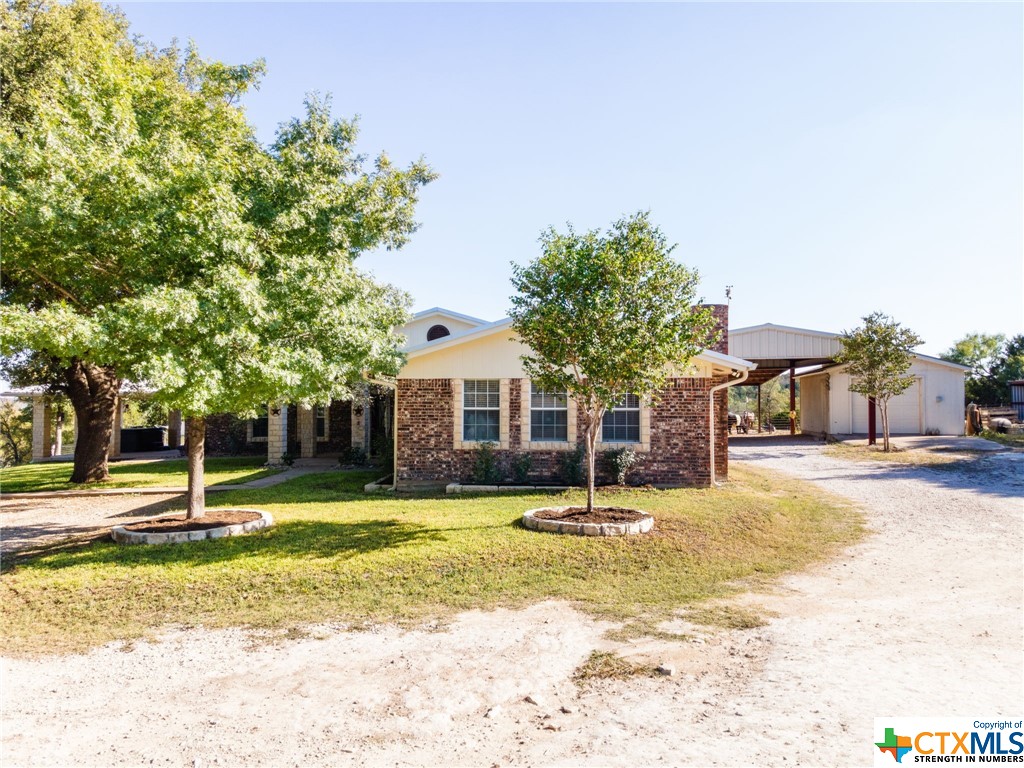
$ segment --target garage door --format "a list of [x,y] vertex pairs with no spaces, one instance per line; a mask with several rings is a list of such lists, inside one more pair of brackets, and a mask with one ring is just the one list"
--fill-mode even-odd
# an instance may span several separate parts
[[[890,427],[890,434],[918,434],[922,433],[921,418],[921,384],[919,378],[905,393],[891,399],[888,406]],[[853,395],[853,431],[858,434],[866,434],[868,409],[865,399],[858,395]],[[880,413],[877,420],[877,434],[881,435],[882,429]]]

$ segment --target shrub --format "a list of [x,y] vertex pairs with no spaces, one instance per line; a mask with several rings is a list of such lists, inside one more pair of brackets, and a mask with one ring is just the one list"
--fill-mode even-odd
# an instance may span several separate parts
[[643,461],[643,457],[628,446],[618,449],[605,451],[602,456],[608,470],[618,485],[625,485],[632,469]]
[[584,464],[585,452],[585,447],[581,444],[577,444],[576,448],[572,451],[561,454],[559,458],[560,477],[567,485],[574,486],[582,486],[586,477]]
[[339,456],[339,465],[346,466],[352,465],[361,466],[367,464],[367,455],[361,447],[353,446],[343,450]]
[[524,484],[528,482],[529,476],[533,461],[532,456],[528,453],[522,453],[513,456],[510,463],[511,475],[514,481],[519,484]]
[[376,456],[379,466],[386,472],[390,473],[394,471],[394,459],[393,442],[391,438],[383,434],[379,434],[373,438],[372,445],[372,453]]
[[475,450],[474,462],[471,478],[474,484],[492,485],[500,482],[501,476],[495,452],[495,442],[484,442],[479,444]]
[[283,463],[289,467],[293,465],[296,459],[296,455],[290,452],[282,453],[281,458],[282,463]]

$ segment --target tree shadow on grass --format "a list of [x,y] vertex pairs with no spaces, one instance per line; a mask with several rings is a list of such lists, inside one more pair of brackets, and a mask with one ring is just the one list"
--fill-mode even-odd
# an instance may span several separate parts
[[253,557],[345,560],[359,555],[434,541],[444,542],[448,539],[439,529],[393,520],[369,520],[349,523],[309,521],[286,522],[257,533],[242,536],[175,544],[147,545],[121,545],[108,540],[105,533],[61,542],[29,552],[15,553],[5,564],[5,571],[21,566],[39,570],[59,570],[72,567],[106,565],[132,568],[159,565],[189,565],[198,566],[229,561],[239,561]]

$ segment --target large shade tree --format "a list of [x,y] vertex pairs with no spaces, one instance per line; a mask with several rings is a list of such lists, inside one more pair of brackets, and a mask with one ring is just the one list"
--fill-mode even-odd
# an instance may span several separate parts
[[597,230],[579,233],[570,226],[565,233],[550,229],[541,236],[542,254],[526,266],[513,265],[513,283],[519,294],[511,296],[513,328],[531,351],[522,357],[525,371],[540,386],[550,392],[565,392],[575,400],[584,431],[587,481],[587,510],[594,508],[595,451],[604,414],[629,393],[645,400],[656,398],[670,376],[685,369],[692,358],[716,341],[715,322],[710,308],[694,305],[699,275],[671,258],[672,250],[661,231],[651,223],[647,212],[619,219],[604,234]]
[[965,384],[965,402],[981,405],[1001,405],[1009,402],[1010,395],[1009,382],[1024,378],[1024,336],[1019,335],[1007,340],[1003,334],[970,333],[958,340],[941,358],[970,367]]
[[116,395],[125,378],[155,389],[157,399],[196,418],[217,410],[245,413],[274,397],[323,400],[344,394],[346,383],[359,367],[390,369],[394,363],[392,324],[402,317],[403,297],[353,270],[354,257],[371,248],[401,246],[415,228],[413,212],[419,189],[434,176],[422,161],[400,170],[381,154],[369,170],[354,149],[358,125],[331,119],[328,102],[310,100],[305,117],[284,124],[271,148],[260,146],[237,100],[258,82],[263,63],[233,67],[203,60],[193,48],[158,51],[129,37],[126,20],[88,0],[69,3],[23,2],[5,6],[0,45],[4,99],[0,130],[5,232],[2,349],[16,378],[32,378],[68,393],[81,426],[72,481],[103,480]]
[[61,321],[57,324],[33,323],[31,345],[22,346],[16,334],[5,334],[8,373],[15,382],[44,384],[68,394],[80,425],[72,481],[103,480],[116,399],[131,354],[135,336],[124,338],[115,350],[104,349],[104,338],[88,336],[89,320],[100,312],[116,312],[120,303],[163,285],[188,283],[222,254],[245,251],[247,230],[233,188],[246,174],[254,143],[251,130],[235,101],[255,83],[263,64],[235,67],[202,60],[193,48],[158,51],[131,38],[125,18],[89,0],[68,3],[22,0],[2,6],[0,21],[0,203],[4,219],[3,288],[0,298],[15,331],[21,326],[9,314],[38,312]]
[[844,363],[851,378],[850,390],[875,399],[881,416],[883,435],[883,451],[891,451],[888,412],[888,405],[891,398],[900,395],[913,385],[915,377],[908,373],[914,358],[913,348],[924,342],[915,333],[881,312],[875,312],[863,318],[864,325],[852,331],[846,331],[840,336],[841,346],[840,351],[836,358],[837,362]]

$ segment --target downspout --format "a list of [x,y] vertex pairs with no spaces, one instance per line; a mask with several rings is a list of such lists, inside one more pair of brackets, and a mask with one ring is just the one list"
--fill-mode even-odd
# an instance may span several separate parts
[[388,381],[373,379],[367,379],[367,382],[392,389],[394,393],[392,421],[393,463],[392,484],[389,490],[395,491],[397,487],[397,479],[398,437],[398,412],[397,389],[397,381]]
[[739,378],[712,387],[709,392],[709,432],[710,454],[710,483],[711,487],[716,487],[719,485],[716,480],[715,473],[715,394],[719,391],[726,388],[740,384],[748,378],[749,374],[749,370],[744,370]]

